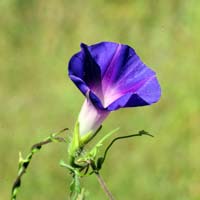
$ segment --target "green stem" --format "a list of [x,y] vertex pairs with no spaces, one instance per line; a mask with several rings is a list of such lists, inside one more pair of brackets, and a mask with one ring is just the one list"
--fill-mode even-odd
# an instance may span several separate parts
[[42,147],[42,146],[52,142],[65,142],[65,139],[61,137],[58,137],[57,135],[69,129],[66,128],[62,130],[55,134],[53,134],[43,141],[35,144],[31,147],[30,153],[29,153],[24,160],[21,155],[20,153],[19,165],[18,174],[13,184],[12,189],[11,196],[11,200],[16,200],[19,189],[21,185],[21,180],[23,175],[25,174],[28,167],[34,154],[39,151]]
[[109,200],[114,200],[114,198],[112,194],[109,190],[104,181],[102,177],[97,170],[96,172],[95,170],[95,174],[99,183],[107,196]]
[[143,130],[139,131],[139,133],[135,134],[134,134],[123,136],[117,137],[113,139],[109,145],[107,147],[102,158],[101,164],[103,164],[103,162],[104,162],[108,152],[112,145],[118,140],[125,139],[127,138],[141,136],[146,135],[151,137],[155,137],[154,136]]

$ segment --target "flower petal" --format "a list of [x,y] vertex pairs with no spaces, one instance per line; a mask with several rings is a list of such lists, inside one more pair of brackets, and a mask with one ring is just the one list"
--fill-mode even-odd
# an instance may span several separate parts
[[112,61],[114,56],[115,56],[117,49],[119,45],[118,43],[110,42],[101,42],[94,45],[92,45],[87,47],[92,57],[98,65],[100,67],[101,71],[101,77],[104,77],[106,70],[107,72],[108,67]]
[[111,111],[116,110],[123,107],[135,107],[148,105],[152,104],[156,102],[160,99],[161,93],[161,89],[157,79],[154,77],[153,77],[147,81],[143,86],[133,93],[129,92],[123,95],[119,98],[117,99],[107,107],[107,110]]
[[71,79],[80,90],[85,96],[86,94],[90,89],[83,80],[76,76],[72,75],[70,75],[70,77]]
[[[85,44],[81,44],[82,51],[76,54],[70,59],[69,66],[69,75],[72,80],[83,93],[86,94],[87,90],[86,92],[83,88],[88,88],[96,90],[99,88],[101,88],[101,72],[100,68],[96,62],[95,62],[90,53],[86,45]],[[81,81],[81,86],[80,84]],[[78,80],[78,84],[77,82]]]
[[[115,101],[119,99],[124,100],[123,103],[121,102],[115,109],[122,107],[132,107],[139,106],[148,105],[157,101],[160,97],[160,87],[158,81],[156,81],[156,86],[151,90],[145,91],[141,97],[137,91],[142,89],[144,86],[149,88],[153,83],[152,78],[155,77],[155,72],[146,66],[141,60],[134,50],[130,47],[126,45],[119,45],[106,71],[102,80],[102,88],[104,99],[103,103],[104,107],[110,109],[114,109],[113,105],[109,106],[114,103],[116,105]],[[133,96],[129,102],[127,98],[132,94]],[[125,95],[126,98],[122,98]],[[125,99],[126,99],[127,103],[125,103]],[[148,100],[146,99],[148,95]]]
[[141,60],[134,50],[130,46],[111,42],[102,42],[97,44],[89,46],[82,44],[81,45],[82,50],[71,58],[69,65],[69,75],[72,80],[82,92],[85,96],[88,91],[91,102],[98,108],[104,110],[109,110],[109,111],[118,109],[122,107],[131,107],[148,105],[154,103],[159,100],[161,93],[160,87],[155,72],[146,66]]

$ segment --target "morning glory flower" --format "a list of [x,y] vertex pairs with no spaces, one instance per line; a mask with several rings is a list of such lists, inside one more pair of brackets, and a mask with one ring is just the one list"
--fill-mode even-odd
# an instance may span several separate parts
[[79,132],[81,137],[89,133],[93,134],[100,126],[110,112],[122,108],[150,105],[158,101],[161,95],[161,90],[155,72],[144,64],[136,53],[134,49],[127,45],[111,42],[102,42],[100,43],[89,46],[85,44],[81,44],[81,51],[72,56],[69,63],[69,76],[74,83],[85,96],[86,98],[81,110],[78,118],[79,126]]

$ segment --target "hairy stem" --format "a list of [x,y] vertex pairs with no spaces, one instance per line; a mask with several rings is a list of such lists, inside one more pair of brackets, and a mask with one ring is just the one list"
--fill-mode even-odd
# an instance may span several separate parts
[[102,177],[99,173],[100,172],[96,171],[95,174],[99,183],[107,196],[109,200],[114,200],[114,198],[112,194],[109,190],[104,181]]

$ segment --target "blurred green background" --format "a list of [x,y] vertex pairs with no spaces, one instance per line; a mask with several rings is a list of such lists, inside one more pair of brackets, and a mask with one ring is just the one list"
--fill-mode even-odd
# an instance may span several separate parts
[[[116,127],[121,126],[120,135],[129,134],[144,129],[155,135],[155,138],[143,137],[126,140],[116,143],[107,158],[102,174],[116,199],[125,200],[133,199],[140,200],[200,200],[200,136],[199,132],[200,114],[200,0],[170,0],[166,1],[158,0],[109,0],[105,1],[101,0],[86,1],[80,0],[48,0],[0,0],[0,7],[0,165],[0,200],[9,199],[11,186],[17,173],[18,154],[19,150],[25,155],[32,144],[37,142],[49,135],[53,131],[59,130],[65,127],[72,129],[84,99],[82,95],[69,79],[67,75],[67,63],[73,53],[79,51],[80,42],[91,44],[103,41],[114,41],[127,44],[135,48],[137,52],[145,63],[156,71],[162,87],[162,100],[153,106],[120,110],[111,114],[104,124],[103,134]],[[67,160],[67,147],[63,144],[58,145],[52,144],[43,149],[39,154],[35,156],[28,172],[23,178],[23,182],[18,200],[44,200],[67,199],[71,178],[65,169],[59,167],[58,163],[61,158]],[[88,192],[88,199],[106,199],[95,177],[91,176],[82,181]]]

